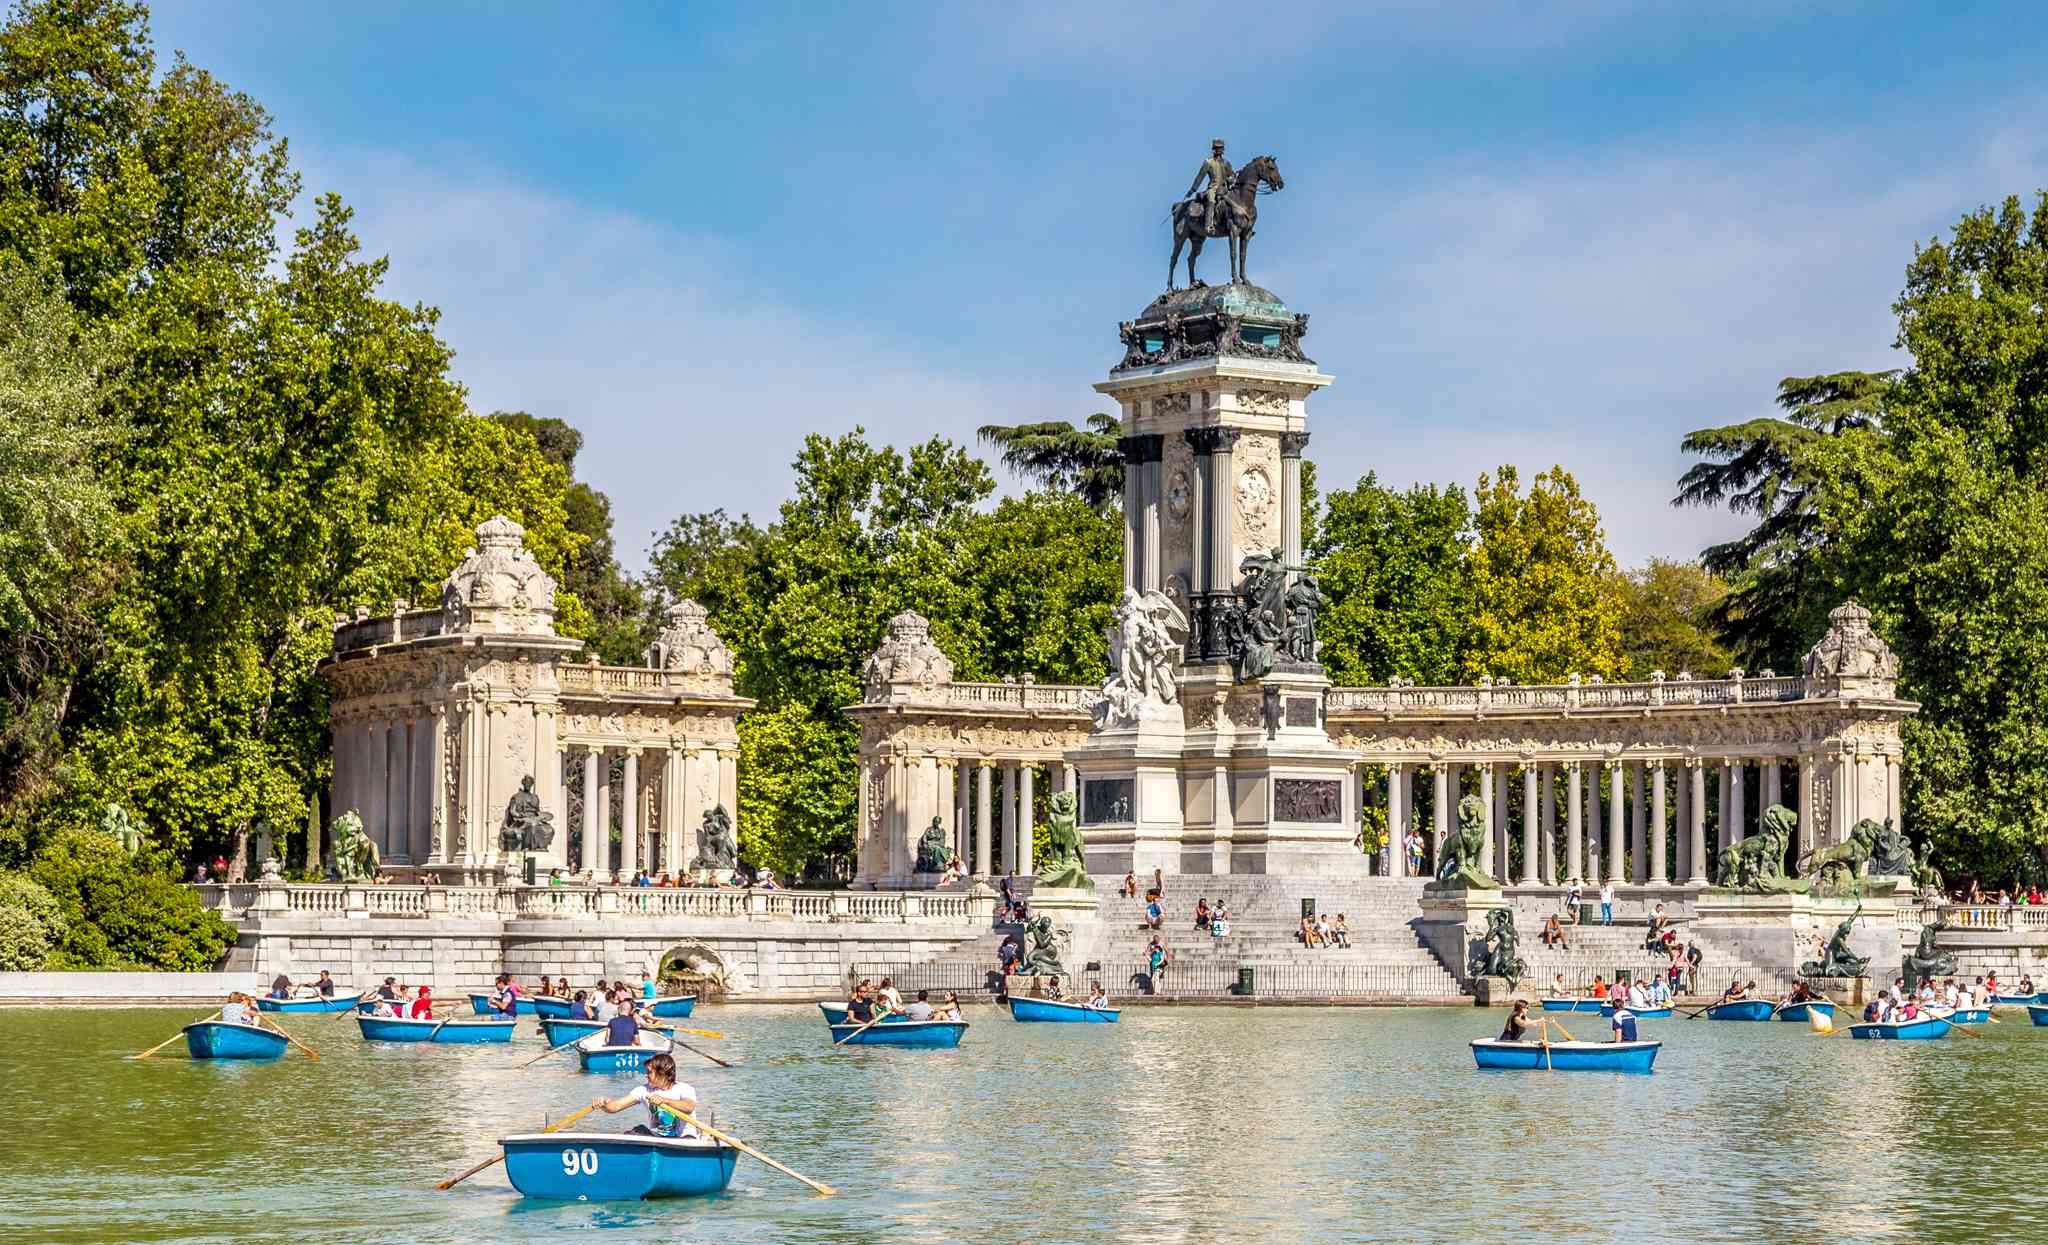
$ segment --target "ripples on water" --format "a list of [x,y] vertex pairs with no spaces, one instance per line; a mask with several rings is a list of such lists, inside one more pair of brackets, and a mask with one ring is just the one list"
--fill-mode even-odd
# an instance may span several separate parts
[[[0,1242],[541,1241],[594,1233],[616,1242],[1316,1242],[1559,1239],[1808,1241],[2041,1240],[2048,1234],[2037,1120],[2048,1103],[2048,1034],[2011,1012],[1977,1039],[1885,1045],[1811,1036],[1802,1025],[1645,1021],[1666,1044],[1653,1077],[1475,1072],[1465,1041],[1497,1032],[1501,1014],[1467,1009],[1131,1008],[1119,1027],[1018,1025],[991,1008],[970,1009],[971,1030],[958,1051],[833,1050],[813,1007],[703,1008],[691,1023],[728,1033],[718,1052],[744,1064],[730,1071],[678,1056],[721,1126],[843,1192],[826,1200],[745,1157],[726,1196],[643,1204],[563,1205],[524,1203],[495,1169],[441,1194],[432,1183],[494,1154],[496,1136],[566,1114],[636,1079],[583,1075],[567,1053],[519,1071],[541,1047],[530,1019],[513,1046],[368,1047],[349,1018],[286,1017],[287,1027],[325,1056],[263,1065],[191,1064],[177,1043],[151,1062],[124,1061],[192,1019],[189,1011],[0,1010],[0,1105],[11,1125],[0,1139]],[[1568,1018],[1581,1038],[1603,1034],[1600,1017]]]

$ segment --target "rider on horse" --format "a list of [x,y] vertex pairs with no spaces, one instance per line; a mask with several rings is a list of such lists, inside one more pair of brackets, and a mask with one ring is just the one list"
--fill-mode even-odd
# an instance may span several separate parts
[[1220,232],[1219,204],[1222,193],[1234,178],[1234,171],[1229,161],[1224,157],[1225,141],[1220,138],[1212,139],[1212,154],[1201,165],[1182,202],[1193,202],[1206,177],[1207,185],[1203,193],[1203,226],[1213,236]]

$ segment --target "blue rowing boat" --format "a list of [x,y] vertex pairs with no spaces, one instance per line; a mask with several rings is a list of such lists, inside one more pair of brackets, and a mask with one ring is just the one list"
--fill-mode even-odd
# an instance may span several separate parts
[[369,1041],[450,1044],[507,1043],[511,1041],[516,1024],[515,1018],[454,1020],[441,1021],[364,1015],[359,1013],[357,1017],[362,1037]]
[[261,1060],[278,1058],[287,1051],[288,1041],[281,1033],[247,1024],[217,1021],[203,1021],[185,1026],[183,1030],[190,1057],[202,1060]]
[[571,999],[549,996],[533,996],[532,1001],[534,1015],[544,1018],[569,1018],[573,1004]]
[[1118,1024],[1120,1010],[1111,1008],[1094,1008],[1085,1003],[1013,996],[1008,999],[1013,1020],[1021,1022],[1102,1024]]
[[2029,1005],[2038,1003],[2042,1001],[2042,995],[2038,993],[2030,994],[2018,994],[1996,993],[1991,996],[1992,1002],[2004,1005]]
[[958,1045],[968,1026],[965,1021],[906,1021],[877,1024],[862,1030],[862,1026],[849,1023],[831,1026],[831,1033],[836,1045],[843,1038],[847,1046],[885,1046],[931,1048],[952,1048]]
[[699,997],[694,994],[664,996],[643,1002],[641,1006],[656,1018],[667,1019],[689,1018]]
[[[486,993],[471,993],[469,999],[474,1012],[477,1016],[492,1017],[501,1014],[490,1006],[490,995]],[[514,1015],[519,1016],[538,1015],[535,997],[522,994],[516,999]]]
[[1493,1039],[1474,1039],[1470,1043],[1478,1068],[1489,1070],[1541,1070],[1651,1073],[1661,1043],[1653,1040],[1630,1042],[1553,1042],[1546,1046],[1538,1042],[1516,1042]]
[[729,1186],[739,1151],[709,1141],[632,1135],[563,1132],[515,1134],[501,1139],[510,1183],[525,1197],[567,1201],[610,1201],[693,1196],[720,1192]]
[[1951,1025],[1941,1018],[1926,1017],[1908,1022],[1862,1022],[1849,1025],[1850,1036],[1856,1040],[1936,1040],[1946,1036]]
[[[1668,1005],[1640,1008],[1629,1007],[1631,1014],[1640,1019],[1668,1018],[1674,1014],[1674,1006]],[[1617,1008],[1613,1002],[1604,1002],[1600,1008],[1600,1015],[1612,1018]]]
[[2027,1008],[2032,1023],[2037,1026],[2048,1026],[2048,1005],[2030,1004]]
[[1989,1008],[1959,1008],[1947,1014],[1946,1018],[1952,1023],[1960,1025],[1989,1024],[1990,1016]]
[[351,1010],[364,997],[366,991],[351,995],[313,996],[286,998],[263,997],[256,1000],[259,1011],[284,1014],[329,1013]]
[[1770,1019],[1775,1005],[1766,999],[1743,999],[1710,1005],[1703,1014],[1710,1020],[1733,1021],[1765,1021]]
[[1540,1000],[1543,1011],[1598,1013],[1606,1000],[1590,998],[1559,997],[1545,997]]
[[1832,1021],[1835,1013],[1835,1006],[1832,1002],[1823,1000],[1811,1000],[1803,1002],[1787,1004],[1779,1008],[1776,1015],[1776,1020],[1788,1022],[1809,1022],[1811,1014],[1818,1013]]
[[579,1042],[576,1051],[582,1070],[588,1072],[608,1073],[641,1071],[653,1055],[670,1052],[671,1046],[666,1042],[659,1046],[602,1046],[588,1047]]
[[547,1045],[553,1047],[604,1029],[606,1021],[594,1020],[551,1018],[543,1018],[540,1022],[541,1033]]

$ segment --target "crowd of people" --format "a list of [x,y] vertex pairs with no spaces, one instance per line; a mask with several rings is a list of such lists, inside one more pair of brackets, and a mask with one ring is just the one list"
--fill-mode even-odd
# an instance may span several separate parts
[[892,1016],[901,1015],[905,1021],[961,1020],[960,1004],[956,992],[948,992],[944,1000],[934,1005],[927,990],[918,991],[907,1005],[891,978],[884,976],[878,984],[868,978],[862,978],[847,995],[847,1023],[863,1025],[881,1022]]
[[1333,918],[1327,914],[1319,916],[1304,915],[1300,918],[1295,937],[1306,949],[1348,948],[1350,934],[1348,920],[1344,913],[1339,913]]

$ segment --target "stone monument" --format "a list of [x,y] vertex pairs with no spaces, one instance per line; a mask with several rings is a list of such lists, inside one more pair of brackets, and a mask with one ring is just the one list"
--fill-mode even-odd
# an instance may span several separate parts
[[1126,468],[1124,589],[1111,634],[1112,672],[1102,689],[1090,738],[1067,755],[1080,780],[1079,823],[1090,873],[1271,873],[1350,876],[1366,873],[1365,857],[1353,847],[1359,813],[1347,758],[1330,740],[1322,716],[1327,679],[1316,659],[1315,619],[1322,593],[1302,570],[1300,473],[1308,397],[1332,382],[1301,349],[1308,322],[1270,291],[1243,279],[1253,187],[1281,185],[1273,159],[1261,156],[1240,169],[1203,166],[1209,188],[1174,209],[1176,238],[1234,237],[1233,281],[1216,286],[1191,286],[1165,291],[1119,329],[1124,355],[1096,390],[1118,402]]

